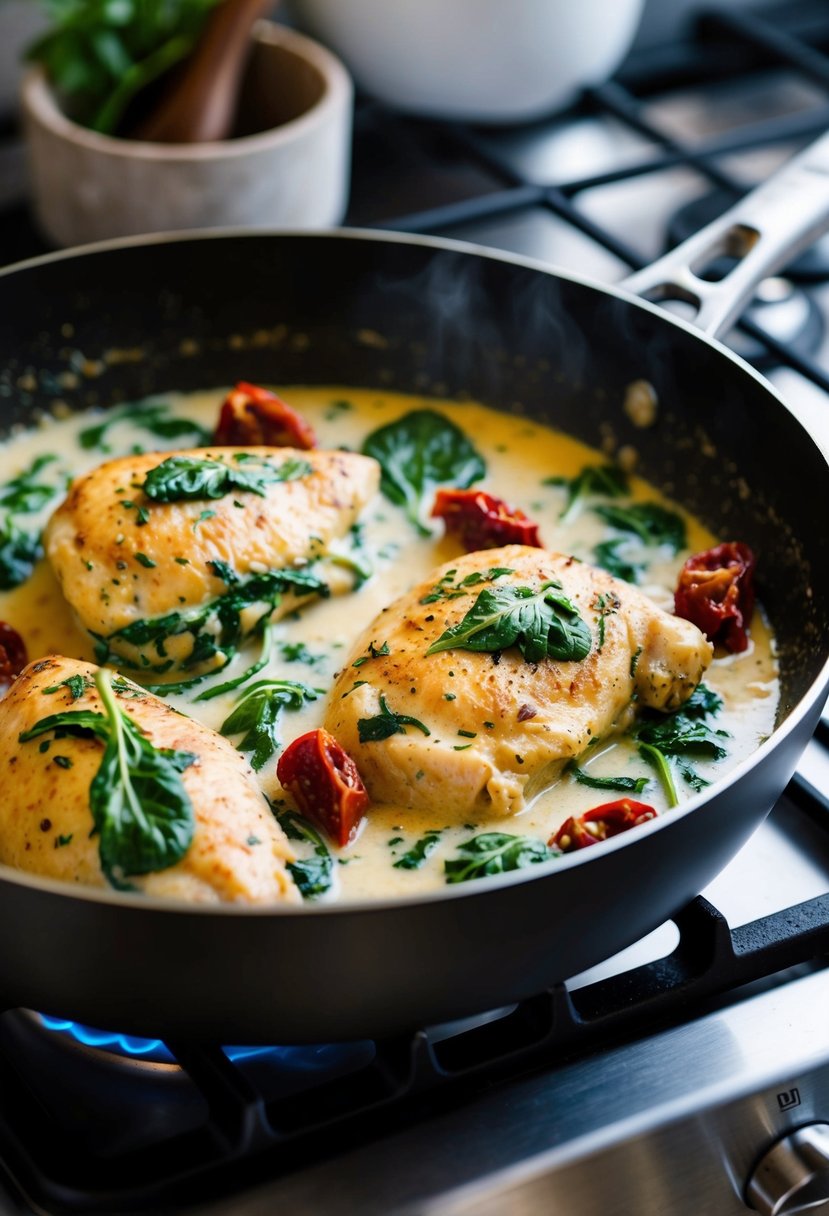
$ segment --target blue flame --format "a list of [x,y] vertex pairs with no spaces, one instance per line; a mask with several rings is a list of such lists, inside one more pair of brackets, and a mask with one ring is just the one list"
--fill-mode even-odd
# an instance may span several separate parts
[[[128,1057],[141,1058],[154,1062],[175,1063],[175,1059],[161,1040],[136,1037],[93,1028],[70,1020],[51,1017],[43,1014],[37,1014],[45,1028],[52,1031],[64,1033],[83,1045],[101,1049]],[[231,1061],[248,1059],[252,1057],[265,1055],[280,1050],[269,1046],[224,1047],[225,1053]]]

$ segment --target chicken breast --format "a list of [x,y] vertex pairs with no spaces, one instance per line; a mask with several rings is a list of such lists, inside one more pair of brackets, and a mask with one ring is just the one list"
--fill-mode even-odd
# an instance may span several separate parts
[[[467,555],[445,565],[379,615],[359,639],[332,692],[324,724],[354,759],[373,801],[435,811],[449,819],[499,817],[520,811],[534,794],[552,783],[566,763],[581,754],[593,741],[629,727],[637,704],[663,710],[675,709],[692,694],[712,656],[712,646],[693,624],[663,612],[636,588],[569,556],[517,545]],[[458,646],[427,653],[448,630],[459,625],[484,590],[529,589],[519,595],[541,592],[549,582],[555,595],[567,597],[582,619],[582,658],[568,661],[549,657],[528,662],[516,643],[478,653]],[[564,609],[563,618],[572,634],[576,617]]]
[[[164,670],[190,659],[196,641],[185,629],[187,613],[202,620],[197,629],[219,631],[215,621],[205,625],[197,609],[229,593],[245,601],[245,582],[277,598],[266,614],[277,619],[314,593],[314,578],[306,588],[301,577],[283,588],[265,585],[273,572],[301,572],[328,552],[332,542],[346,534],[379,485],[379,468],[374,460],[351,452],[253,447],[200,449],[129,456],[107,462],[74,482],[65,501],[53,514],[44,533],[44,548],[65,596],[85,628],[100,642],[102,660],[113,655],[132,664]],[[148,474],[174,469],[176,461],[184,475],[161,486],[162,497],[150,497]],[[242,633],[247,632],[263,612],[256,597],[242,608]],[[154,630],[153,621],[178,613],[170,629]]]
[[[0,861],[11,866],[67,882],[107,887],[99,858],[99,841],[90,807],[90,786],[102,760],[105,743],[95,737],[61,737],[52,730],[24,743],[18,738],[48,716],[67,711],[88,710],[102,712],[103,704],[94,683],[95,666],[55,655],[28,664],[0,704],[0,773],[4,773],[4,796],[0,803]],[[257,785],[250,766],[225,739],[118,676],[113,688],[117,704],[138,726],[155,747],[190,752],[197,758],[181,772],[181,780],[192,803],[195,825],[192,842],[183,857],[168,869],[127,878],[130,886],[149,895],[202,903],[232,902],[258,904],[300,900],[286,865],[295,855]]]

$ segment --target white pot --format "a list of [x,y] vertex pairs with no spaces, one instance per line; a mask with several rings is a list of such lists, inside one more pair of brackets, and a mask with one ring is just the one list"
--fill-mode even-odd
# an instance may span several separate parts
[[342,56],[361,88],[393,107],[428,116],[500,123],[530,119],[569,102],[581,87],[604,80],[621,61],[636,31],[644,0],[292,0],[292,7],[300,23]]
[[213,143],[173,144],[141,142],[102,135],[74,123],[63,114],[40,67],[25,75],[21,93],[35,216],[48,240],[63,247],[112,237],[194,228],[237,227],[273,227],[320,228],[339,224],[346,211],[349,184],[353,87],[346,69],[333,54],[310,39],[273,22],[259,22],[254,31],[254,48],[244,84],[242,106],[255,120],[257,133]]

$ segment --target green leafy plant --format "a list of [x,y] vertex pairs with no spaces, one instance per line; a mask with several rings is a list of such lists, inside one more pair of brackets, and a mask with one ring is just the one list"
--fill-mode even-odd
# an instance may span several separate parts
[[699,790],[708,784],[684,758],[696,756],[716,761],[723,758],[728,754],[721,741],[729,736],[725,732],[713,729],[706,720],[720,712],[723,703],[719,695],[705,685],[700,684],[685,704],[672,713],[660,717],[648,716],[641,721],[635,732],[641,755],[654,766],[662,783],[670,806],[676,806],[679,800],[668,757],[675,758],[680,772],[692,788]]
[[590,653],[592,642],[590,630],[571,601],[559,593],[561,584],[548,580],[537,592],[526,586],[508,586],[486,589],[479,594],[474,604],[459,623],[445,631],[427,650],[427,655],[454,648],[488,652],[499,651],[516,645],[527,662],[539,662],[547,658],[568,661],[580,661]]
[[107,453],[113,449],[106,443],[110,429],[118,423],[125,421],[159,438],[188,440],[192,443],[201,445],[210,442],[212,432],[191,420],[170,415],[170,407],[164,402],[147,401],[133,403],[109,409],[104,419],[82,430],[78,437],[80,445],[84,450],[96,450]]
[[102,133],[114,134],[134,98],[189,55],[216,0],[46,0],[45,6],[53,26],[28,49],[26,58],[42,63],[71,119]]
[[445,881],[450,884],[458,883],[518,869],[543,862],[559,855],[557,851],[551,849],[540,840],[524,836],[493,832],[477,836],[459,845],[458,850],[460,856],[444,861]]
[[625,549],[631,543],[624,537],[618,537],[598,543],[593,550],[594,562],[615,577],[636,585],[645,568],[644,564],[635,562],[624,554]]
[[441,832],[437,830],[426,832],[418,841],[397,860],[393,864],[395,868],[411,870],[420,868],[431,854],[435,851],[441,840]]
[[634,778],[627,776],[604,776],[600,777],[592,776],[575,766],[571,771],[573,776],[577,782],[591,788],[626,792],[641,793],[650,783],[649,779],[645,777]]
[[18,586],[29,577],[42,554],[40,530],[20,526],[13,516],[37,513],[62,490],[65,482],[43,481],[40,476],[43,470],[58,459],[54,454],[44,454],[35,458],[29,466],[15,477],[0,485],[0,508],[5,508],[5,517],[0,519],[0,590],[8,590]]
[[593,509],[610,525],[620,531],[635,534],[646,546],[667,545],[674,554],[686,546],[686,530],[684,520],[676,513],[656,503],[635,503],[627,506],[610,504],[597,506]]
[[250,457],[245,461],[246,453],[237,453],[234,458],[240,465],[236,467],[211,459],[180,456],[169,457],[149,471],[141,488],[151,501],[163,503],[192,500],[219,499],[235,489],[251,492],[261,497],[266,496],[268,486],[305,477],[313,471],[308,461],[292,458],[276,466],[263,459]]
[[409,519],[422,535],[431,535],[423,520],[426,497],[439,485],[449,484],[462,490],[486,475],[486,463],[461,429],[444,415],[432,410],[425,409],[413,411],[371,433],[364,442],[363,452],[377,460],[381,468],[381,489],[390,501],[404,508]]
[[566,491],[566,503],[560,517],[563,523],[573,518],[584,499],[589,497],[598,496],[613,498],[623,497],[629,494],[629,483],[626,474],[615,465],[585,466],[576,477],[570,478],[559,476],[546,478],[542,484],[563,487]]
[[426,736],[431,734],[429,728],[419,720],[408,715],[397,713],[390,709],[382,693],[379,698],[380,708],[380,713],[370,718],[358,720],[357,725],[360,742],[374,742],[381,741],[395,734],[406,734],[406,726],[412,726]]
[[99,844],[101,869],[112,886],[124,890],[134,889],[128,877],[166,869],[178,862],[190,848],[195,824],[192,804],[180,776],[198,758],[195,754],[180,750],[156,748],[117,703],[108,672],[99,669],[94,680],[105,711],[72,710],[47,716],[18,737],[22,744],[53,731],[56,739],[73,736],[83,738],[96,737],[105,744],[101,762],[89,788],[89,804]]

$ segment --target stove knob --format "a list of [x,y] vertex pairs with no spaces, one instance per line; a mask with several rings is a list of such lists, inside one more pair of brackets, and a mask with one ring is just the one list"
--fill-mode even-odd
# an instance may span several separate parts
[[816,1123],[798,1128],[778,1141],[762,1158],[749,1179],[746,1194],[748,1205],[764,1216],[782,1216],[814,1209],[829,1202],[829,1123]]

